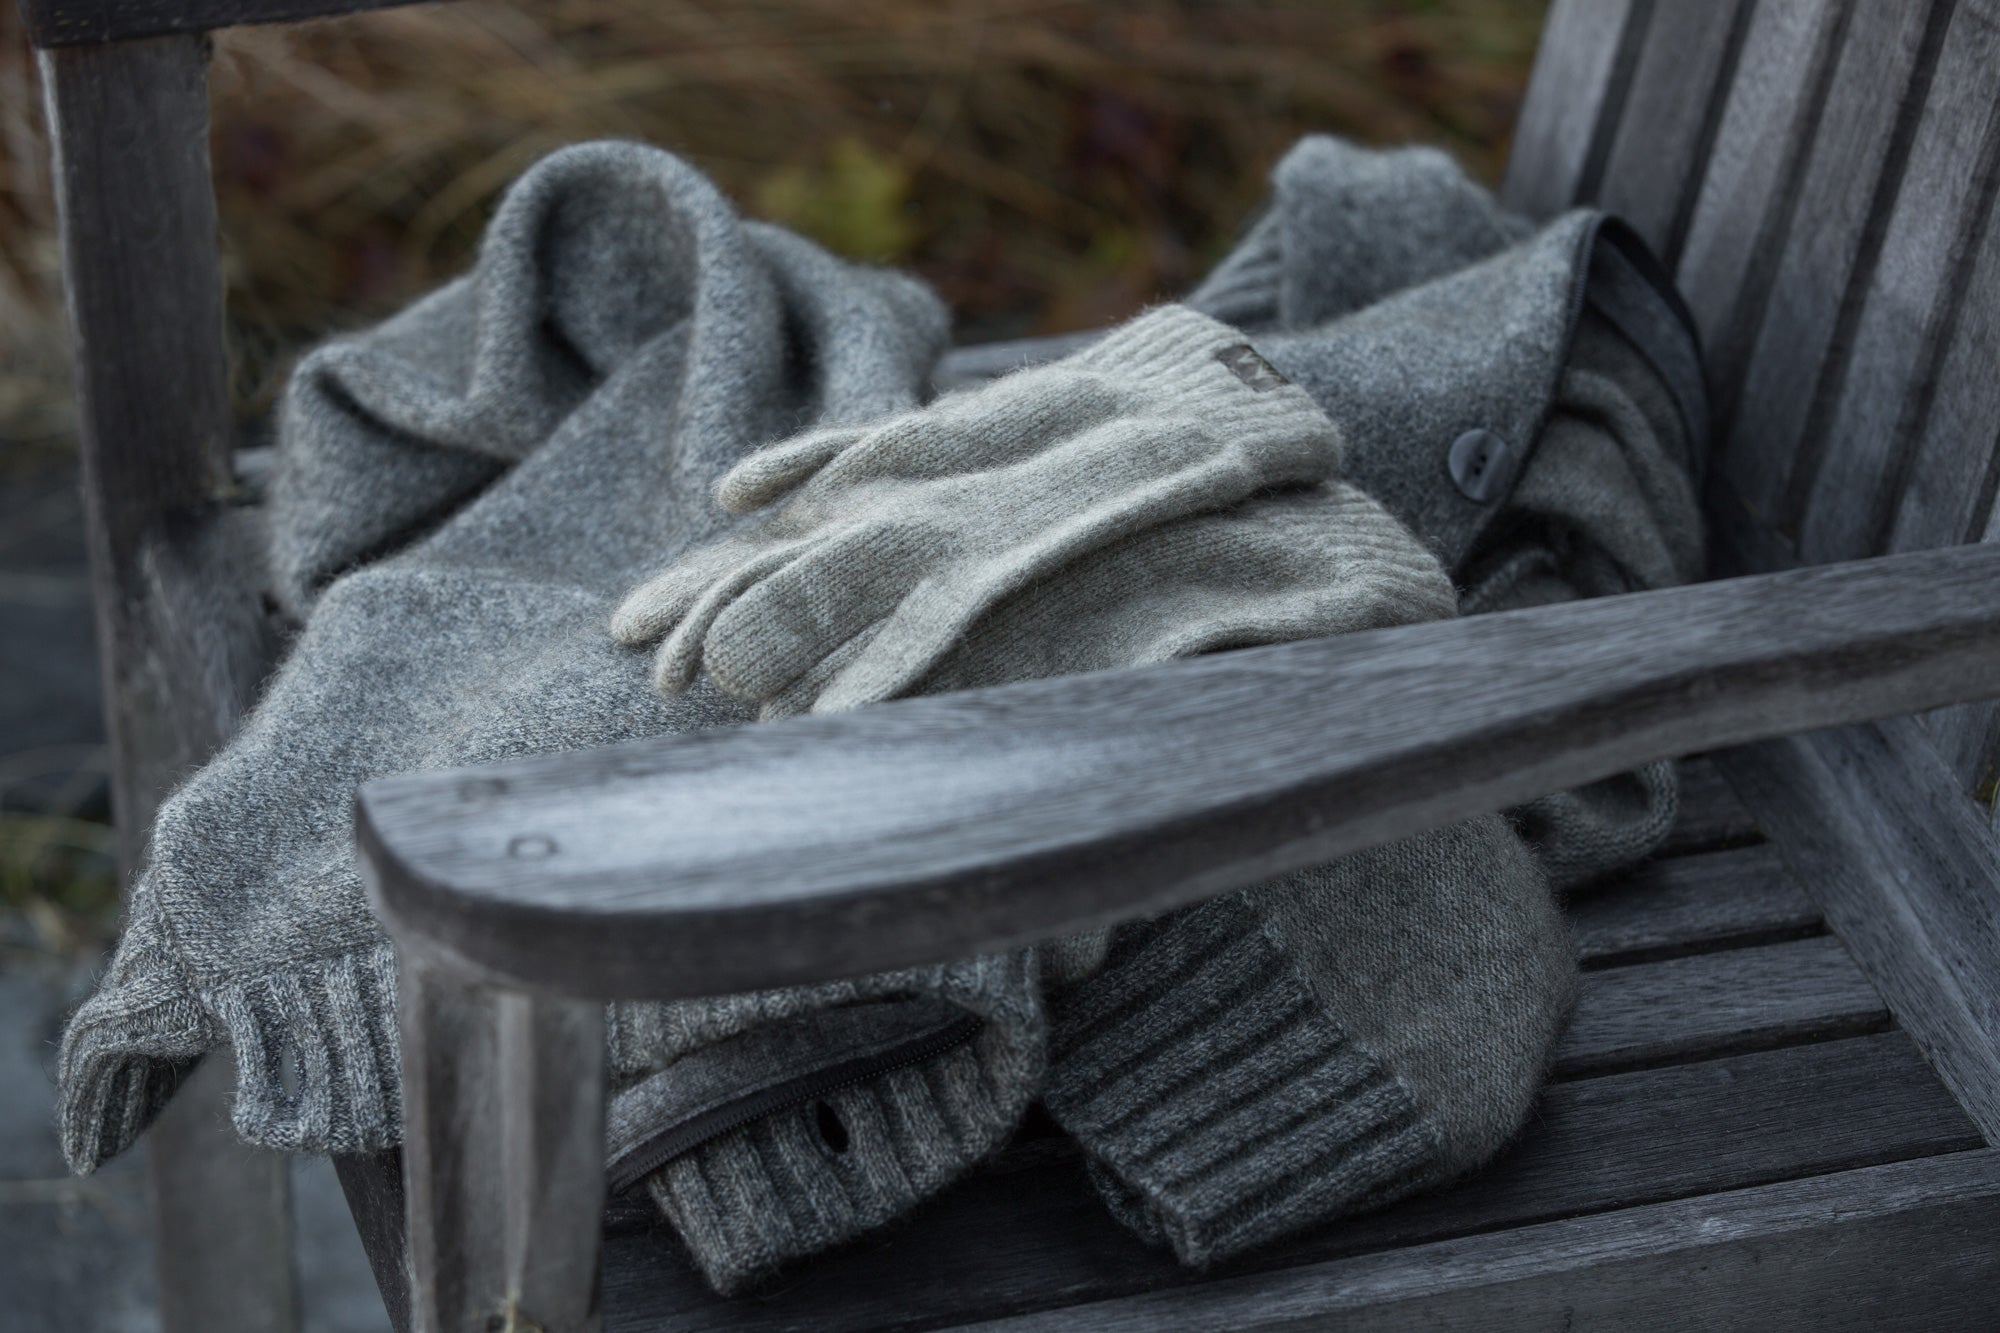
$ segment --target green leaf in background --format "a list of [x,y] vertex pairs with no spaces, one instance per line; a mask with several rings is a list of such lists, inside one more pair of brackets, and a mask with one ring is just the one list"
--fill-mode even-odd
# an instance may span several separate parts
[[786,165],[768,176],[756,190],[756,206],[765,217],[803,232],[840,254],[867,262],[892,262],[905,256],[915,241],[915,228],[907,213],[911,178],[899,162],[878,152],[857,136],[847,136],[835,141],[822,164],[812,167]]

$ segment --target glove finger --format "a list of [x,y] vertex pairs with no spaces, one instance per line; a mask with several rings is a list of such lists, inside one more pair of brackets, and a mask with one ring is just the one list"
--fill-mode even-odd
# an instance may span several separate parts
[[685,554],[660,573],[633,589],[622,601],[612,616],[611,631],[616,639],[629,646],[641,646],[657,641],[677,624],[709,586],[735,568],[758,557],[773,544],[767,537],[731,537]]
[[879,481],[925,481],[1002,468],[1060,447],[1073,435],[1115,418],[1125,401],[1115,386],[1099,375],[1044,370],[998,380],[977,391],[941,401],[925,412],[909,414],[883,424],[823,469],[816,483],[829,488]]
[[711,582],[694,600],[654,657],[653,686],[663,694],[677,694],[689,687],[704,664],[704,641],[713,623],[746,590],[808,552],[812,542],[790,542],[777,545],[744,561]]
[[760,449],[734,466],[716,486],[717,503],[730,512],[746,512],[768,504],[810,477],[865,435],[865,429],[849,427],[815,431]]
[[925,579],[884,616],[871,635],[866,650],[841,667],[820,691],[811,708],[814,713],[842,712],[890,699],[913,688],[945,655],[995,599],[974,590],[962,579]]
[[766,721],[809,713],[824,687],[845,667],[866,651],[879,626],[870,625],[839,648],[810,667],[793,682],[765,701],[759,711],[759,721]]
[[762,700],[776,696],[813,666],[895,608],[935,554],[918,532],[872,523],[849,530],[822,543],[736,600],[717,618],[704,643],[704,663],[711,677],[724,689],[745,699]]

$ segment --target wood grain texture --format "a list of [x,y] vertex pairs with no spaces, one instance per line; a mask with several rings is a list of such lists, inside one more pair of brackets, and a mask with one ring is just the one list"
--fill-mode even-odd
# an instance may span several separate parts
[[1944,344],[1932,399],[1888,544],[1888,550],[1920,549],[1986,539],[2000,473],[2000,385],[1992,371],[2000,362],[2000,215],[1995,215],[1995,193],[2000,171],[1993,171],[1991,138],[1982,150],[1988,155],[1984,198],[1974,204],[1981,233],[1969,244],[1969,262],[1956,282],[1961,284],[1955,323]]
[[[208,176],[205,46],[197,37],[169,37],[104,48],[44,52],[40,64],[51,143],[79,413],[79,442],[122,871],[128,879],[143,859],[147,831],[163,795],[221,743],[253,692],[274,646],[258,600],[259,544],[254,522],[223,507],[229,422],[214,204]],[[170,1330],[295,1327],[297,1300],[290,1253],[289,1181],[282,1158],[242,1147],[227,1125],[227,1074],[208,1069],[191,1081],[148,1137],[163,1322]]]
[[2000,1143],[2000,906],[2000,850],[1979,808],[1959,791],[1912,719],[1897,720],[1752,746],[1718,756],[1718,762],[1846,945],[1990,1141]]
[[[1856,1168],[1976,1148],[1979,1137],[1905,1037],[1891,1033],[1560,1083],[1548,1088],[1520,1144],[1467,1181],[1197,1274],[1134,1239],[1111,1219],[1064,1140],[1050,1140],[1007,1155],[889,1230],[789,1272],[763,1296],[727,1302],[712,1297],[663,1234],[630,1231],[607,1239],[607,1329],[811,1333],[930,1328],[1037,1310],[1062,1310],[1070,1327],[1096,1327],[1068,1307],[1157,1289],[1176,1308],[1197,1309],[1203,1288],[1234,1278],[1281,1285],[1281,1271],[1344,1257]],[[1198,1319],[1169,1319],[1167,1327],[1202,1327]]]
[[[1947,350],[1959,340],[1971,272],[1991,211],[1994,183],[2000,180],[2000,0],[1961,0],[1953,7],[1853,335],[1845,373],[1827,426],[1799,528],[1800,553],[1808,562],[1848,559],[1879,553],[1889,545],[1889,531],[1924,440]],[[1957,447],[1986,461],[1997,427],[1989,414],[1985,428],[1975,428]],[[1990,363],[1981,396],[1989,408],[2000,404]],[[1937,544],[1956,542],[1962,534],[1953,531]]]
[[1678,752],[2000,693],[2000,547],[1969,547],[1215,655],[1151,668],[1037,682],[469,770],[389,779],[362,789],[356,831],[375,904],[400,941],[425,940],[492,976],[604,997],[717,993],[851,975],[946,958],[1173,905]]
[[1165,1327],[1242,1330],[1467,1328],[1532,1328],[1650,1330],[1850,1330],[1976,1328],[1990,1324],[2000,1269],[2000,1153],[1982,1150],[1869,1168],[1374,1255],[1055,1312],[963,1325],[995,1333],[1030,1333],[1086,1327],[1106,1333],[1147,1333]]
[[1804,1040],[1855,1035],[1884,1028],[1890,1019],[1883,1001],[1835,937],[1820,937],[1756,948],[1742,948],[1591,972],[1585,976],[1583,998],[1557,1052],[1557,1076],[1640,1066],[1701,1055],[1768,1048]]
[[1575,204],[1588,189],[1594,145],[1608,145],[1625,93],[1621,69],[1627,78],[1654,9],[1654,0],[1554,0],[1546,17],[1523,107],[1516,125],[1500,198],[1506,206],[1536,219],[1551,218]]
[[1682,761],[1679,767],[1679,814],[1675,825],[1656,855],[1662,858],[1745,846],[1763,839],[1749,811],[1706,756]]
[[196,34],[235,25],[294,21],[307,18],[399,6],[414,0],[18,0],[29,40],[35,46],[45,48],[100,44],[175,34]]
[[603,1195],[603,1009],[594,1003],[494,991],[475,985],[405,947],[398,968],[405,1114],[404,1173],[412,1287],[412,1324],[417,1333],[459,1333],[463,1330],[535,1328],[548,1333],[594,1333],[600,1326],[598,1272],[599,1226]]
[[300,1327],[301,1307],[293,1261],[294,1232],[287,1158],[279,1152],[251,1147],[237,1140],[229,1123],[237,1072],[228,1050],[206,1057],[181,1084],[146,1134],[150,1231],[154,1246],[161,1329],[169,1333],[200,1333],[219,1328],[290,1330]]
[[401,1152],[393,1149],[379,1153],[332,1156],[335,1172],[359,1234],[393,1333],[411,1333],[411,1300],[412,1282]]
[[1705,160],[1677,270],[1677,282],[1695,315],[1720,407],[1733,398],[1735,370],[1745,354],[1771,280],[1777,252],[1797,205],[1797,190],[1851,6],[1841,0],[1791,0],[1787,3],[1754,5],[1717,131]]
[[1569,918],[1579,954],[1586,966],[1602,966],[1672,957],[1715,947],[1778,942],[1816,933],[1823,928],[1819,909],[1798,886],[1773,848],[1760,846],[1646,863],[1602,891],[1577,895],[1569,906]]
[[1809,478],[1812,416],[1835,388],[1844,365],[1842,335],[1851,336],[1858,290],[1865,290],[1885,207],[1892,198],[1903,160],[1893,151],[1911,85],[1925,74],[1925,39],[1935,3],[1915,0],[1904,4],[1854,4],[1824,104],[1816,118],[1809,160],[1794,193],[1768,292],[1733,403],[1730,428],[1722,447],[1722,464],[1758,520],[1787,529],[1790,488]]
[[[1952,65],[1952,78],[1941,69],[1932,103],[1950,105],[1958,119],[1934,132],[1958,159],[1938,169],[1957,172],[1964,182],[1963,228],[1951,238],[1956,248],[1936,329],[1936,351],[1915,410],[1897,438],[1896,471],[1882,489],[1900,494],[1885,547],[1899,551],[1987,538],[2000,476],[2000,340],[2000,217],[1994,210],[2000,190],[2000,117],[1994,114],[1995,69],[2000,67],[1994,5],[1962,5],[1944,58]],[[2000,764],[2000,718],[1989,704],[1934,713],[1924,722],[1947,767],[1957,776],[1961,791],[1984,794],[1989,810]]]
[[1628,221],[1671,270],[1678,257],[1706,157],[1713,141],[1753,5],[1750,0],[1672,0],[1651,21],[1632,71],[1623,106],[1594,195],[1594,202]]

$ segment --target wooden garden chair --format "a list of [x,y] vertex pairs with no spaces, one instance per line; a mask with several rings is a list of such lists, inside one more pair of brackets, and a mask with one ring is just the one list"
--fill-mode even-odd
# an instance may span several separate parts
[[[401,960],[407,1150],[339,1166],[396,1323],[434,1330],[1322,1327],[2000,1327],[2000,944],[2000,849],[1993,812],[2000,690],[2000,218],[2000,0],[1555,0],[1517,132],[1504,197],[1538,217],[1590,200],[1626,215],[1677,271],[1706,343],[1719,425],[1707,504],[1721,579],[1695,587],[1301,643],[455,773],[392,778],[359,793],[359,845]],[[1462,1184],[1196,1275],[1126,1236],[1089,1192],[1071,1146],[1035,1128],[914,1221],[798,1267],[773,1295],[712,1298],[645,1210],[604,1199],[600,1001],[717,993],[912,965],[1140,914],[1666,756],[1688,756],[1682,825],[1659,857],[1572,911],[1587,979],[1554,1079],[1520,1145]],[[162,787],[221,743],[270,654],[253,568],[255,513],[233,503],[203,74],[207,28],[369,6],[337,0],[21,0],[41,54],[54,136],[109,708],[128,868]],[[165,1312],[171,1329],[285,1328],[292,1316],[281,1164],[217,1131],[220,1079],[195,1077],[152,1136]],[[1048,351],[1021,345],[956,353],[947,373],[969,379]],[[663,814],[643,827],[597,815],[639,800]]]

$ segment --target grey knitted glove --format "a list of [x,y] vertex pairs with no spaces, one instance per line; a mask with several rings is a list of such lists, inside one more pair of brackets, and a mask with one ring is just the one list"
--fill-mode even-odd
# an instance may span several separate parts
[[[929,695],[1026,680],[1148,664],[1213,651],[1350,632],[1453,614],[1453,589],[1435,559],[1379,504],[1350,485],[1337,481],[1255,496],[1223,512],[1191,516],[1132,535],[995,604],[939,657],[908,694]],[[870,651],[873,638],[864,632],[824,658],[763,704],[766,719],[806,711],[849,665]]]
[[666,693],[685,689],[703,667],[721,688],[746,699],[777,703],[774,711],[835,711],[892,697],[915,686],[991,607],[1030,585],[1132,535],[1184,517],[1223,510],[1268,487],[1325,480],[1339,467],[1339,434],[1312,400],[1270,369],[1235,330],[1183,307],[1151,311],[1084,352],[858,430],[820,431],[760,452],[735,467],[717,487],[722,505],[740,512],[789,496],[765,524],[686,557],[631,593],[613,618],[613,633],[631,646],[659,642],[654,681]]

